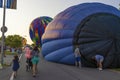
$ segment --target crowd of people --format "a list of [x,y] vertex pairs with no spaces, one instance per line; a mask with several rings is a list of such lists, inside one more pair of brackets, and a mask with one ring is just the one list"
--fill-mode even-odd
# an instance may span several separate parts
[[32,69],[33,77],[35,77],[38,69],[37,70],[37,66],[39,61],[39,51],[38,46],[35,46],[32,50],[30,46],[26,46],[24,50],[26,59],[26,71],[30,71],[28,70]]
[[[30,46],[26,46],[25,45],[24,50],[26,61],[26,71],[28,71],[32,70],[33,77],[35,77],[37,73],[38,70],[37,67],[38,64],[40,59],[39,55],[39,51],[38,46],[36,46],[33,48]],[[81,51],[79,49],[79,45],[76,45],[75,48],[74,52],[75,60],[75,66],[80,67],[81,67]],[[92,58],[95,62],[96,60],[96,64],[99,70],[102,70],[103,68],[103,64],[102,66],[104,58],[102,55],[98,54],[94,55]],[[14,77],[18,76],[17,75],[17,72],[20,66],[19,61],[20,63],[18,56],[19,55],[15,55],[13,61],[13,66],[12,66]]]
[[[24,47],[24,51],[23,52],[25,53],[26,63],[26,71],[28,71],[32,70],[33,77],[35,77],[37,73],[37,69],[38,71],[37,66],[40,58],[39,55],[39,51],[38,46],[35,46],[33,49],[32,47],[27,45],[27,46]],[[19,65],[20,61],[18,55],[15,55],[13,60],[12,63],[13,63],[12,67],[14,78],[16,78],[18,69],[19,69],[20,65],[20,63]]]

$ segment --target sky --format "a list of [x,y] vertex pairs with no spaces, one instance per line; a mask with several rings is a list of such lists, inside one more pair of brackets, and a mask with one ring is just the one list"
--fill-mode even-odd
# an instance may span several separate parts
[[[8,29],[6,33],[5,32],[5,36],[12,35],[19,35],[26,38],[27,39],[27,43],[30,44],[32,43],[32,40],[30,39],[29,32],[29,27],[32,21],[37,18],[43,16],[48,16],[52,18],[53,18],[58,14],[71,6],[72,6],[83,3],[90,2],[98,2],[114,6],[114,7],[119,8],[119,6],[120,0],[17,0],[17,9],[13,10],[15,9],[6,9],[6,12],[5,25]],[[2,27],[3,21],[3,8],[0,8],[0,27]],[[0,32],[0,37],[2,34],[2,32]]]

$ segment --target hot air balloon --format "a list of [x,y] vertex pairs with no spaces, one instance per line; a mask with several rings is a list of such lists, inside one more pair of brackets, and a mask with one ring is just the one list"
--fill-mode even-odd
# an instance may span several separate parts
[[46,27],[52,20],[52,18],[51,17],[43,16],[41,17],[39,17],[33,20],[30,25],[29,32],[31,40],[37,45],[41,45],[41,37],[44,32]]
[[79,49],[81,53],[81,60],[82,66],[89,67],[95,67],[95,65],[94,61],[91,60],[91,57],[97,54],[96,51],[97,51],[102,55],[103,55],[105,59],[104,58],[103,68],[105,68],[112,67],[110,68],[116,67],[120,67],[120,11],[116,8],[112,6],[105,4],[101,3],[97,3],[93,2],[94,3],[84,3],[70,7],[56,15],[52,22],[48,25],[45,32],[42,37],[42,44],[43,42],[42,49],[42,54],[46,60],[59,63],[75,65],[74,51],[74,47],[77,43],[79,45]]
[[22,38],[22,43],[24,47],[27,43],[27,40],[24,38]]

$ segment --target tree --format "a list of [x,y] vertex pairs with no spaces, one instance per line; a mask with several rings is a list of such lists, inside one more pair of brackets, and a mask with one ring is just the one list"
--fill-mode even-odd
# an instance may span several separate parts
[[5,40],[5,45],[8,46],[16,48],[21,47],[22,47],[22,37],[18,35],[10,35],[6,37]]

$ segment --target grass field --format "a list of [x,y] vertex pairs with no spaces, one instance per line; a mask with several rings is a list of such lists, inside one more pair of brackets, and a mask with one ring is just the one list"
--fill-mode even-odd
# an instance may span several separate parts
[[15,52],[13,53],[9,51],[5,51],[5,54],[8,55],[15,55],[19,53]]

